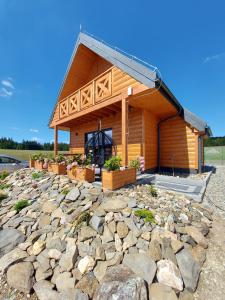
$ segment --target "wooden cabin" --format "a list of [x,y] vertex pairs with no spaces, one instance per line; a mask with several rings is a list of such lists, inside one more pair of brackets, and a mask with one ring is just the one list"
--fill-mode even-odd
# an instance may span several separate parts
[[[57,154],[58,130],[65,130],[70,132],[70,153],[85,153],[87,149],[91,149],[94,158],[100,159],[101,164],[112,155],[117,155],[121,157],[123,166],[128,166],[130,160],[135,159],[140,156],[144,158],[144,171],[163,171],[200,172],[204,163],[203,146],[203,138],[211,134],[210,129],[207,124],[182,106],[165,84],[157,75],[155,71],[147,65],[112,48],[89,35],[80,33],[54,108],[49,124],[54,130],[55,155]],[[98,135],[98,140],[94,138]]]

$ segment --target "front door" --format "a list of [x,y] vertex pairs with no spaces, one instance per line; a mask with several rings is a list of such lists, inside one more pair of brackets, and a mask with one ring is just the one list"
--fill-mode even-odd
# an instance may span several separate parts
[[102,168],[106,160],[110,158],[112,155],[112,149],[113,145],[112,136],[112,129],[103,129],[105,130],[100,130],[87,133],[85,133],[85,154],[91,154],[92,156],[92,163],[99,166],[101,168]]

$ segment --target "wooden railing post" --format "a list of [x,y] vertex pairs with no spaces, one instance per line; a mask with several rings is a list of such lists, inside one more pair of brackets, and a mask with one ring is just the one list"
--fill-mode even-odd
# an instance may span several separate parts
[[125,97],[123,100],[122,98],[122,117],[121,121],[122,125],[122,165],[126,167],[127,165],[128,167],[128,101]]
[[54,156],[56,157],[58,153],[58,129],[57,125],[55,126],[54,127]]

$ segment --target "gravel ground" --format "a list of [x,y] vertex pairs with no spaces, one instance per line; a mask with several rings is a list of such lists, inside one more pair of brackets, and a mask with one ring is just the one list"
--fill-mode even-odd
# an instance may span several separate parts
[[205,196],[203,202],[204,203],[212,208],[214,212],[214,218],[211,231],[209,237],[209,248],[207,252],[206,260],[202,270],[199,282],[198,288],[195,294],[195,300],[225,300],[225,293],[224,295],[225,288],[225,234],[224,236],[225,228],[225,208],[225,167],[218,167],[215,173],[211,177],[209,184],[208,184]]

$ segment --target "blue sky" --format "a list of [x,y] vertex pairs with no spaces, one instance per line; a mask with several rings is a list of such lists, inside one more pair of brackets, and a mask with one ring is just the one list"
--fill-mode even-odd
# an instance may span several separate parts
[[[68,63],[78,34],[81,23],[83,29],[124,50],[158,67],[162,75],[163,79],[181,103],[209,123],[215,135],[225,135],[225,19],[224,15],[225,7],[225,2],[216,0],[212,1],[184,1],[116,0],[112,1],[52,0],[0,0],[0,136],[7,136],[19,141],[23,139],[35,139],[42,142],[53,140],[53,131],[47,125]],[[68,135],[60,133],[59,141],[68,141]]]

